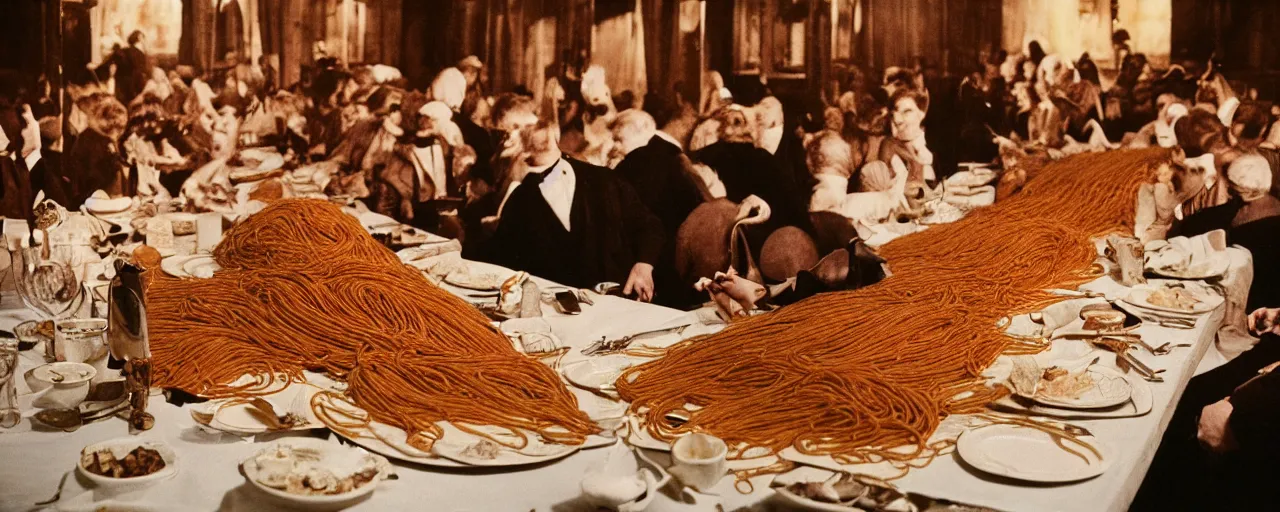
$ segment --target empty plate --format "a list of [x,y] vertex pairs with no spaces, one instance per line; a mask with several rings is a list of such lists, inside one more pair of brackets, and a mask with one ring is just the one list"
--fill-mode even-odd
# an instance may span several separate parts
[[968,464],[978,470],[995,475],[1024,481],[1054,483],[1074,482],[1095,477],[1105,472],[1111,463],[1108,453],[1095,437],[1087,436],[1079,438],[1080,442],[1087,443],[1100,453],[1101,457],[1085,447],[1065,439],[1062,444],[1072,451],[1060,447],[1050,434],[1033,428],[1002,424],[996,424],[964,432],[959,438],[957,444],[957,453]]
[[617,395],[614,385],[619,376],[626,370],[637,363],[634,359],[621,355],[612,355],[594,358],[569,364],[564,367],[562,371],[567,380],[575,386],[612,395]]

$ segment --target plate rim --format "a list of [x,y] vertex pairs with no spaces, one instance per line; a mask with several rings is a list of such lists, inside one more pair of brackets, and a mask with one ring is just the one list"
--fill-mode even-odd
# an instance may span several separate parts
[[[349,450],[353,448],[339,444],[335,445],[319,439],[304,437],[288,437],[274,440],[269,443],[263,443],[265,447],[242,460],[239,465],[243,472],[244,478],[254,487],[271,495],[296,504],[305,505],[327,505],[343,503],[358,500],[376,491],[382,480],[375,480],[367,483],[363,486],[343,494],[313,496],[292,494],[285,491],[269,487],[259,482],[250,473],[257,474],[257,467],[250,471],[248,463],[264,450],[269,449],[272,445],[289,444],[300,441],[304,444],[322,445],[322,449],[342,449]],[[387,457],[361,449],[366,455],[376,459],[381,457],[385,462]]]
[[[1111,372],[1103,371],[1093,365],[1084,370],[1089,373],[1100,374],[1106,377],[1116,379],[1122,380],[1125,384],[1127,392],[1125,393],[1124,398],[1114,403],[1089,405],[1073,404],[1066,401],[1056,401],[1051,399],[1047,400],[1038,394],[1026,398],[1029,398],[1040,404],[1057,408],[1067,409],[1084,410],[1103,409],[1122,405],[1126,402],[1131,400],[1133,391],[1131,383],[1121,375]],[[1095,387],[1097,381],[1095,378]]]
[[[1069,483],[1083,481],[1098,477],[1106,472],[1112,464],[1110,451],[1106,447],[1096,436],[1086,436],[1081,440],[1086,440],[1102,454],[1101,458],[1088,465],[1095,470],[1056,477],[1041,475],[1031,475],[1008,468],[993,467],[987,463],[987,458],[965,455],[966,451],[973,454],[975,449],[982,453],[987,453],[974,443],[980,443],[994,434],[996,430],[1023,430],[1048,435],[1033,428],[997,423],[963,431],[956,442],[956,455],[969,466],[981,472],[992,475],[1021,481],[1045,483]],[[985,431],[987,437],[976,437]]]
[[1211,303],[1203,300],[1198,303],[1204,307],[1189,310],[1179,310],[1155,305],[1146,300],[1144,296],[1140,301],[1136,295],[1140,293],[1149,294],[1155,290],[1148,287],[1136,287],[1129,292],[1122,300],[1125,302],[1140,308],[1158,312],[1176,314],[1186,316],[1193,316],[1205,314],[1211,312],[1221,304],[1216,302],[1213,306],[1207,306]]

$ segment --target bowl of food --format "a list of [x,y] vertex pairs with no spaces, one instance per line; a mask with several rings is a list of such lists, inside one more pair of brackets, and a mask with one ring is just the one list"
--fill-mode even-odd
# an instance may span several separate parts
[[33,405],[38,408],[74,408],[84,401],[89,392],[91,381],[97,374],[97,370],[91,365],[77,362],[55,362],[36,367],[25,375],[26,384],[36,396],[33,400]]
[[177,457],[173,449],[164,443],[129,437],[100,442],[83,448],[77,469],[80,474],[100,488],[122,491],[137,490],[172,477],[177,473]]
[[241,462],[242,473],[250,484],[276,500],[291,507],[309,510],[337,510],[349,507],[368,498],[382,481],[396,477],[386,458],[358,448],[340,445],[313,438],[293,438],[280,440]]

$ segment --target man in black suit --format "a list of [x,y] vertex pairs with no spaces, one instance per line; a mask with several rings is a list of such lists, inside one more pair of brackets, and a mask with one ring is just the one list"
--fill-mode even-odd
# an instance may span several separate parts
[[807,204],[816,181],[812,176],[807,166],[807,154],[803,142],[794,130],[787,130],[783,106],[777,98],[768,95],[755,108],[761,131],[760,147],[773,155],[784,176],[792,181],[791,187],[800,195],[800,200]]
[[449,107],[454,113],[452,120],[458,127],[466,144],[476,152],[476,162],[471,171],[474,177],[493,183],[492,161],[495,151],[494,144],[489,133],[461,111],[467,92],[467,79],[458,68],[447,68],[438,74],[431,86],[430,95],[433,100],[440,101]]
[[151,69],[146,52],[147,37],[140,31],[134,31],[128,39],[129,46],[118,51],[111,57],[116,66],[115,79],[115,93],[120,102],[127,106],[142,92],[151,75]]
[[641,202],[661,221],[665,238],[668,242],[655,273],[657,284],[665,292],[656,300],[660,304],[680,309],[696,301],[691,283],[682,283],[674,268],[674,241],[681,225],[689,215],[703,200],[703,196],[696,184],[685,170],[688,162],[678,141],[670,135],[657,130],[654,118],[645,112],[633,109],[620,112],[613,125],[615,147],[625,156],[615,169],[616,173],[634,188]]
[[651,301],[655,293],[653,271],[660,258],[664,241],[662,224],[644,205],[629,184],[608,169],[565,158],[558,149],[559,133],[554,123],[543,121],[523,134],[527,171],[501,207],[499,224],[494,239],[498,246],[496,257],[498,263],[570,286],[585,288],[604,282],[625,283],[623,293],[646,302]]

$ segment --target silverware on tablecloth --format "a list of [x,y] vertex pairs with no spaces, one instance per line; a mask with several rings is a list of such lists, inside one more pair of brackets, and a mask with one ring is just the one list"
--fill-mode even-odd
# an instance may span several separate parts
[[688,324],[651,330],[633,334],[611,340],[602,337],[602,339],[593,343],[580,352],[584,355],[591,356],[609,354],[624,351],[637,338],[649,335],[656,334],[674,333],[679,334],[692,324]]
[[1158,375],[1165,370],[1155,370],[1146,365],[1128,353],[1117,353],[1117,360],[1123,360],[1126,364],[1137,372],[1141,377],[1150,382],[1163,382],[1163,378]]
[[61,497],[67,478],[70,473],[64,473],[61,479],[54,496],[47,500],[35,503],[35,505],[40,507],[50,505],[60,501]]

